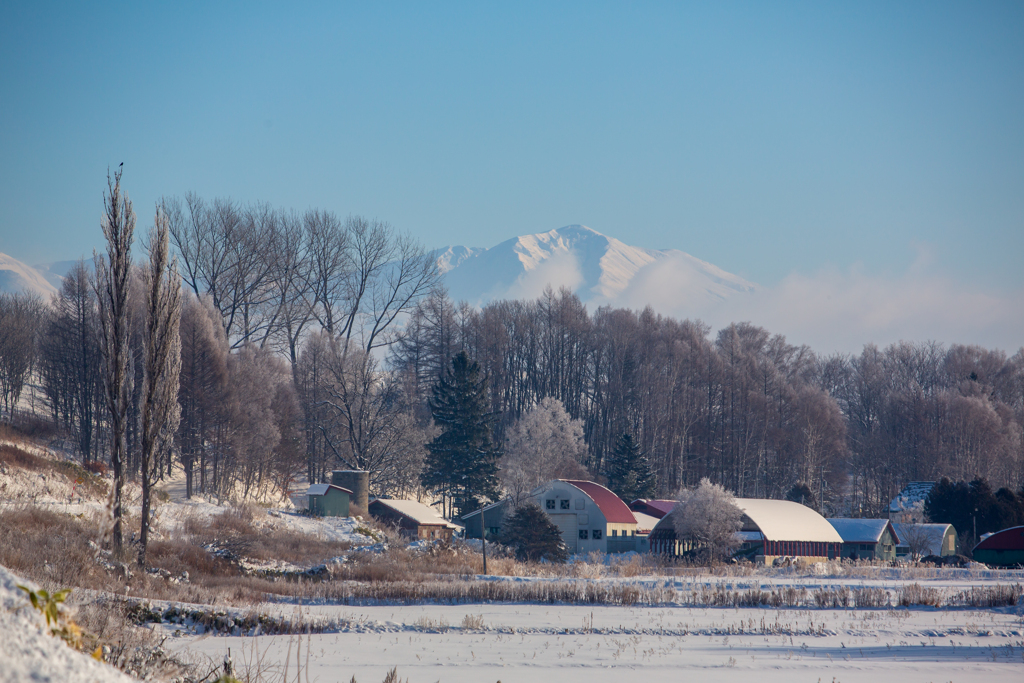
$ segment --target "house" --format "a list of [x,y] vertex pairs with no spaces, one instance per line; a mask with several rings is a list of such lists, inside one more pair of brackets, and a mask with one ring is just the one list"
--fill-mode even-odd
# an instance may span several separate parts
[[350,513],[350,504],[352,492],[348,489],[331,484],[312,484],[307,491],[307,510],[314,516],[348,517]]
[[[733,502],[743,512],[740,534],[741,546],[737,554],[761,562],[772,563],[777,557],[801,557],[811,561],[821,561],[838,557],[841,551],[842,538],[829,522],[811,508],[792,501],[737,498]],[[650,534],[650,547],[652,552],[674,555],[681,555],[693,549],[686,541],[675,538],[674,515],[670,514],[662,518]]]
[[1024,526],[1018,526],[999,531],[989,536],[976,545],[973,551],[973,559],[986,565],[999,567],[1024,566]]
[[378,498],[370,501],[368,505],[368,513],[382,524],[396,527],[402,535],[414,539],[433,539],[450,541],[454,531],[460,527],[441,517],[434,509],[416,501]]
[[928,556],[942,556],[955,555],[959,553],[959,541],[956,529],[950,524],[933,524],[897,523],[893,525],[899,539],[896,550],[897,558],[913,557],[917,559]]
[[896,558],[896,548],[899,542],[899,537],[891,522],[886,519],[829,518],[828,521],[843,539],[841,557],[855,560],[863,559],[893,562]]
[[921,523],[925,521],[923,509],[925,501],[936,482],[926,481],[918,481],[908,483],[890,503],[888,510],[890,520],[894,523]]

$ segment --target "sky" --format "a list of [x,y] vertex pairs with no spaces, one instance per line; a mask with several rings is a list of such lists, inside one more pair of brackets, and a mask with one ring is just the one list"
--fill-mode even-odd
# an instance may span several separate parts
[[[142,229],[149,226],[159,197],[189,193],[302,210],[312,207],[382,219],[431,247],[453,244],[489,247],[511,237],[580,223],[639,247],[680,249],[777,292],[836,290],[852,307],[876,305],[908,290],[930,296],[937,281],[950,292],[995,302],[990,318],[1002,331],[970,335],[946,305],[928,315],[947,317],[936,325],[908,325],[874,338],[869,329],[849,343],[936,335],[1012,348],[1024,343],[1024,325],[998,320],[1024,314],[1024,197],[1024,4],[1019,2],[683,3],[121,3],[4,2],[0,12],[0,251],[31,264],[78,258],[102,247],[99,223],[107,171],[124,162],[124,187],[134,203]],[[804,302],[782,297],[779,309],[796,315]]]

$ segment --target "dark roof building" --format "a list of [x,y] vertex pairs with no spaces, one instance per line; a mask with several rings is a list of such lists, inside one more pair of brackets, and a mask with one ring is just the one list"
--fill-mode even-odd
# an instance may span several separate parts
[[991,566],[1001,567],[1024,566],[1024,526],[1018,526],[1002,530],[989,536],[976,545],[972,553],[975,561]]
[[662,519],[668,514],[670,514],[676,504],[676,500],[656,499],[637,499],[629,504],[629,508],[634,512],[642,513],[658,519]]
[[877,560],[891,562],[896,559],[896,547],[900,541],[892,524],[886,519],[829,518],[828,521],[843,539],[841,556],[848,559]]

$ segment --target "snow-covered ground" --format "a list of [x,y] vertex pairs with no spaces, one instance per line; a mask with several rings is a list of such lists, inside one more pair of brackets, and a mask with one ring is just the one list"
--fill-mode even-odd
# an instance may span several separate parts
[[220,661],[230,647],[237,667],[258,660],[282,673],[286,660],[293,676],[299,662],[309,680],[332,681],[338,680],[381,681],[392,666],[412,683],[478,683],[482,681],[616,681],[737,681],[755,678],[762,683],[801,681],[1020,681],[1024,676],[1024,624],[1019,610],[936,610],[930,609],[818,610],[699,608],[674,607],[652,608],[520,604],[323,607],[301,607],[306,616],[346,620],[349,624],[342,632],[305,636],[211,637],[186,636],[167,640],[175,650],[193,658]]

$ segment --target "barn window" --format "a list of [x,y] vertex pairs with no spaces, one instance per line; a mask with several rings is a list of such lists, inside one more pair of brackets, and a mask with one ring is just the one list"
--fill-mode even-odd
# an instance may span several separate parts
[[612,529],[611,532],[611,536],[613,537],[617,537],[618,533],[619,532],[615,529]]
[[550,510],[554,510],[556,509],[555,500],[553,499],[548,499],[545,501],[546,507],[546,509]]
[[570,501],[567,499],[563,500],[560,500],[560,509],[567,510],[571,509],[570,508]]
[[589,524],[589,516],[585,514],[580,514],[582,515],[578,515],[578,521],[581,526],[585,526]]
[[583,510],[585,507],[585,500],[581,498],[579,498],[575,500],[575,509],[578,510]]
[[602,538],[602,530],[598,529],[594,529],[593,532],[593,539],[596,540],[601,540]]
[[583,540],[587,540],[588,538],[588,530],[584,529],[580,529],[579,532],[579,539]]

